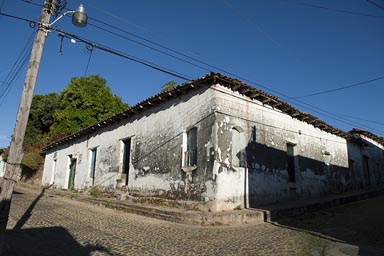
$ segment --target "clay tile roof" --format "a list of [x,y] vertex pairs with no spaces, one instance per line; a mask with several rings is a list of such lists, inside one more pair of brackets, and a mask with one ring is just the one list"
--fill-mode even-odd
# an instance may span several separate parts
[[46,146],[43,150],[45,151],[60,145],[66,142],[93,132],[131,116],[144,110],[151,108],[169,100],[177,97],[197,88],[211,86],[215,84],[219,84],[248,97],[270,106],[294,118],[312,125],[315,127],[327,132],[348,139],[352,139],[352,135],[330,125],[310,114],[300,111],[277,97],[255,88],[236,79],[217,73],[212,72],[207,75],[202,77],[177,86],[170,90],[162,92],[144,100],[133,106],[123,111],[75,133],[76,134],[69,135]]
[[353,135],[356,134],[362,135],[367,137],[371,139],[384,146],[384,138],[382,137],[380,137],[368,131],[362,129],[354,128],[348,132]]

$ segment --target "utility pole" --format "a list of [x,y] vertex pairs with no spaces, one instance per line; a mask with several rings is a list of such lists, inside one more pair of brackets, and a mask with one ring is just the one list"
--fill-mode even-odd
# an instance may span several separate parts
[[49,24],[50,18],[57,0],[44,0],[44,3],[37,30],[27,71],[22,93],[11,143],[0,196],[1,200],[0,205],[0,255],[4,254],[5,235],[9,214],[12,196],[15,184],[20,180],[21,174],[21,163],[23,156],[23,147],[24,137],[27,125],[32,100],[41,58],[45,41],[47,34],[47,24]]

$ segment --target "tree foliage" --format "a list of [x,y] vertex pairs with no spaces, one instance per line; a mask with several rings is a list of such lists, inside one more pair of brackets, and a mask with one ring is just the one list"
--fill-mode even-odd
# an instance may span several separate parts
[[172,80],[168,82],[163,85],[162,85],[161,89],[162,87],[162,92],[170,90],[176,87],[177,85],[178,84],[174,81]]
[[121,111],[128,107],[120,98],[112,94],[110,89],[106,84],[107,81],[98,76],[89,76],[87,77],[73,78],[69,84],[60,94],[52,93],[45,95],[35,95],[33,98],[26,132],[24,142],[24,156],[21,164],[34,170],[38,169],[39,165],[43,162],[43,158],[40,153],[42,148],[46,143],[51,142],[57,138],[77,132],[79,129],[84,128]]
[[60,103],[58,108],[54,113],[54,123],[51,130],[51,135],[54,137],[61,134],[67,135],[76,132],[80,129],[84,128],[121,111],[127,108],[127,105],[123,103],[120,97],[112,94],[110,88],[106,84],[107,81],[98,76],[87,76],[89,77],[73,78],[68,86],[61,92],[60,99]]
[[59,106],[60,96],[55,93],[51,93],[47,95],[34,95],[31,106],[29,118],[24,141],[24,144],[43,144],[46,142],[45,139],[49,133],[54,121],[53,115]]

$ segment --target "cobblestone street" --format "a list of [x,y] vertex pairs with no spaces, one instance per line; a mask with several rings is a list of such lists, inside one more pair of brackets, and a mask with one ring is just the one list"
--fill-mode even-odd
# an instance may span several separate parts
[[10,218],[8,224],[7,238],[8,244],[7,255],[324,255],[325,248],[332,243],[331,239],[312,234],[302,229],[294,229],[284,226],[269,224],[225,226],[201,227],[172,223],[121,212],[107,208],[92,205],[62,197],[48,194],[40,195],[36,191],[20,190],[13,197]]

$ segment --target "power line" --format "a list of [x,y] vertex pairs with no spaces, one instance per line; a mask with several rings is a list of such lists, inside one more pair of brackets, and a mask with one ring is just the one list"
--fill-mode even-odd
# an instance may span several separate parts
[[384,7],[375,2],[371,0],[367,0],[368,2],[377,7],[380,9],[384,10]]
[[[338,9],[322,6],[307,3],[299,2],[293,2],[285,0],[279,0],[287,3],[292,4],[305,6],[319,9],[336,12],[349,14],[357,16],[361,16],[379,18],[384,18],[384,16],[375,15],[363,13],[357,12],[348,11],[344,10]],[[370,2],[372,1],[366,0]]]
[[[114,29],[120,32],[122,32],[135,38],[139,39],[168,51],[189,59],[201,64],[205,65],[205,66],[213,68],[220,71],[220,68],[218,68],[205,62],[187,55],[179,51],[177,51],[168,47],[153,41],[130,32],[100,20],[92,17],[88,17],[89,20],[92,20],[103,25]],[[103,31],[108,33],[119,37],[135,43],[173,58],[186,63],[194,66],[209,72],[212,72],[213,70],[201,66],[166,52],[155,48],[149,45],[127,37],[107,29],[94,24],[88,22],[87,26],[89,25]],[[35,3],[25,2],[33,5],[42,7],[40,5]],[[113,15],[113,17],[118,18],[117,16]],[[65,10],[69,10],[67,7]],[[222,70],[221,71],[226,72]]]
[[89,40],[67,32],[65,32],[56,28],[49,28],[52,30],[59,32],[65,37],[69,39],[73,39],[79,42],[81,42],[87,45],[91,45],[94,48],[122,57],[143,65],[156,70],[173,76],[182,79],[186,81],[191,80],[192,78],[178,72],[156,64],[137,57],[128,54],[111,48],[94,42]]
[[203,67],[202,67],[196,64],[178,57],[173,55],[150,46],[145,44],[129,38],[116,33],[109,30],[103,28],[99,26],[89,23],[88,25],[92,26],[99,29],[111,34],[115,35],[119,37],[130,41],[138,44],[145,47],[163,54],[170,57],[174,58],[178,60],[194,66],[209,72],[213,71]]
[[[130,60],[146,66],[159,71],[187,81],[192,79],[192,78],[167,68],[134,56],[124,53],[120,51],[114,50],[112,48],[98,44],[89,40],[82,38],[73,34],[68,33],[53,27],[51,27],[48,29],[56,31],[60,33],[64,36],[70,39],[74,39],[78,41],[82,42],[87,45],[91,45],[96,48]],[[8,14],[0,13],[0,15],[6,16],[12,18],[25,21],[31,23],[38,24],[38,22]],[[39,24],[43,26],[45,25]]]
[[342,115],[348,118],[359,120],[375,124],[382,126],[384,126],[384,123],[375,121],[362,118],[352,116],[346,115]]
[[384,79],[384,76],[383,76],[369,80],[357,83],[350,85],[337,88],[323,91],[318,92],[310,94],[300,96],[296,97],[294,97],[294,99],[305,98],[305,97],[309,97],[317,95],[320,95],[328,93],[342,90],[346,89],[363,85],[376,81],[383,79]]
[[[69,33],[64,32],[55,28],[50,28],[63,34],[68,38],[72,38],[79,41],[92,46],[101,50],[130,60],[146,66],[159,71],[187,81],[192,80],[192,78],[185,75],[158,65],[128,54],[113,49],[109,47],[98,44],[91,41]],[[296,105],[309,109],[319,114],[352,126],[356,124],[359,126],[378,131],[374,128],[368,127],[366,125],[351,121],[328,111],[323,110],[317,107],[298,100],[285,94],[273,89],[267,87],[261,84],[247,79],[226,71],[224,70],[225,73],[237,78],[241,80],[268,90],[278,95],[282,95],[282,99],[288,102],[292,101],[292,100],[296,102]],[[15,18],[29,22],[34,22],[27,19],[22,18],[6,14],[6,16]],[[0,13],[1,15],[5,14]]]
[[8,95],[15,82],[20,75],[22,70],[26,67],[29,58],[31,53],[32,43],[33,45],[33,39],[35,32],[36,31],[33,31],[28,39],[26,43],[12,67],[3,82],[3,85],[0,91],[0,106],[2,105],[5,99]]

